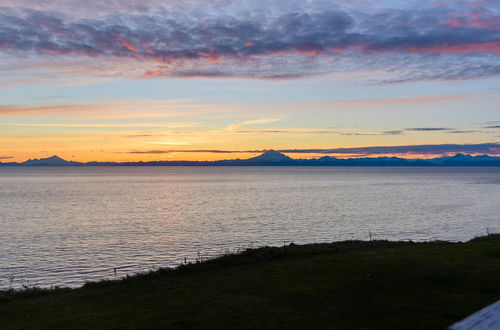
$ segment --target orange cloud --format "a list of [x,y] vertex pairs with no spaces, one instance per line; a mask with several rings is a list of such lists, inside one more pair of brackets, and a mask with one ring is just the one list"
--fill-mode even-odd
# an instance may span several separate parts
[[118,39],[119,42],[126,48],[130,51],[132,52],[136,52],[137,50],[137,48],[132,45],[127,41],[122,39]]
[[210,51],[208,52],[198,52],[198,56],[199,55],[205,58],[208,62],[213,63],[219,63],[223,61],[220,58],[220,56],[222,55],[215,51]]

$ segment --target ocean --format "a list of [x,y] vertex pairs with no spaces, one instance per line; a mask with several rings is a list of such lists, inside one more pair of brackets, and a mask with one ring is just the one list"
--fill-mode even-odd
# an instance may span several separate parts
[[162,267],[172,266],[250,247],[296,243],[327,242],[352,239],[377,239],[400,240],[441,240],[464,241],[486,233],[500,231],[500,168],[484,168],[344,167],[206,167],[0,167],[0,288],[31,286],[79,286],[88,281],[119,277]]

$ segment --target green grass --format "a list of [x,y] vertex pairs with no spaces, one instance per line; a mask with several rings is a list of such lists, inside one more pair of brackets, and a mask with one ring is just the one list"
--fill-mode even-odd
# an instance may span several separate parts
[[376,241],[370,243],[357,241],[254,249],[197,264],[186,265],[173,270],[162,270],[117,281],[105,281],[87,284],[83,288],[50,290],[32,289],[21,292],[0,292],[0,329],[332,329],[443,329],[500,298],[500,235],[491,235],[464,243],[435,242],[423,243]]

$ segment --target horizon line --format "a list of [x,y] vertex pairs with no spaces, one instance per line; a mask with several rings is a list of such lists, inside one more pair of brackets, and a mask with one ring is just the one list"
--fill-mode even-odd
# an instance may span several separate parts
[[216,163],[248,161],[255,159],[263,155],[268,151],[274,151],[279,154],[289,159],[277,160],[261,160],[260,162],[268,164],[269,163],[282,163],[298,161],[311,161],[320,160],[323,158],[328,158],[341,161],[351,161],[367,159],[398,159],[412,161],[431,161],[446,158],[451,158],[459,156],[480,157],[500,158],[500,155],[477,154],[475,155],[464,153],[456,153],[452,155],[436,155],[436,157],[430,158],[409,158],[394,156],[378,156],[372,157],[366,156],[342,158],[329,156],[324,156],[317,158],[293,158],[288,156],[281,152],[271,149],[270,149],[257,156],[243,159],[238,158],[234,159],[212,160],[157,160],[145,161],[141,160],[135,161],[91,161],[83,162],[67,160],[56,155],[48,156],[50,157],[29,159],[23,162],[0,162],[0,165],[4,164],[21,165],[31,161],[41,161],[48,160],[52,158],[57,158],[69,164],[76,164],[87,165],[95,163],[98,164],[129,164],[142,163],[146,164],[161,163]]
[[[384,146],[329,148],[287,149],[263,149],[241,150],[199,149],[168,149],[136,150],[117,152],[113,153],[118,154],[171,155],[177,153],[193,153],[232,154],[259,154],[271,151],[275,151],[284,154],[300,154],[305,155],[309,154],[318,156],[320,158],[321,155],[334,157],[338,159],[349,159],[366,158],[395,157],[403,159],[430,159],[455,155],[458,154],[465,154],[474,156],[485,155],[496,157],[500,156],[500,143],[496,142],[489,143],[469,144],[436,144],[414,145]],[[81,163],[97,162],[106,163],[159,162],[211,162],[227,160],[243,160],[239,158],[229,158],[231,159],[193,160],[129,160],[125,159],[120,161],[104,160],[74,161]],[[11,155],[0,154],[0,163],[20,163],[24,162],[20,160],[10,162],[7,160],[18,158]],[[24,161],[46,159],[52,156],[43,156],[39,158],[28,158]],[[313,156],[309,157],[296,159],[313,159]],[[75,154],[70,157],[75,158]],[[57,155],[56,151],[53,156]],[[69,158],[66,154],[64,157]]]

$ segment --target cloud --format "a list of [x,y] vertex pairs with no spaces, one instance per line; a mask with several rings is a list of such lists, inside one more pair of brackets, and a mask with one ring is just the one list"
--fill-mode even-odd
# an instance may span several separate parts
[[135,151],[131,151],[126,153],[133,154],[159,154],[180,153],[208,153],[223,154],[244,153],[259,153],[264,151],[266,150],[258,150],[242,151],[220,150],[200,150],[192,149],[194,150],[185,149],[183,150],[157,150]]
[[492,129],[500,129],[500,125],[495,125],[493,126],[487,126],[483,128]]
[[[438,156],[443,155],[459,153],[476,154],[500,155],[500,143],[485,143],[481,144],[447,144],[425,145],[384,146],[349,148],[313,149],[282,149],[277,151],[285,153],[312,154],[329,154],[334,155],[336,154],[343,155],[347,154],[361,156],[392,155],[434,155]],[[250,153],[260,153],[266,150],[212,150],[180,149],[178,150],[168,149],[165,150],[131,151],[127,153],[138,154],[157,154],[180,153],[218,153],[227,154]]]
[[48,115],[70,113],[74,114],[84,111],[102,110],[107,107],[98,106],[96,107],[92,106],[88,107],[83,105],[77,104],[60,104],[62,105],[38,106],[33,106],[11,105],[0,105],[0,116],[28,115]]
[[405,131],[442,131],[453,130],[453,128],[449,128],[433,127],[425,127],[421,128],[406,128]]
[[106,124],[94,123],[84,124],[62,123],[48,123],[44,124],[30,123],[25,123],[21,124],[6,124],[3,126],[20,127],[36,127],[69,128],[169,128],[168,124],[160,123],[139,123],[117,124]]
[[453,130],[446,133],[451,134],[463,134],[480,133],[487,133],[489,132],[474,130]]
[[394,130],[390,131],[386,131],[382,133],[384,134],[387,135],[400,135],[404,134],[404,130]]
[[305,153],[340,154],[353,154],[367,156],[385,154],[398,154],[402,155],[407,154],[434,155],[442,155],[456,153],[487,154],[494,155],[500,155],[500,143],[485,143],[483,144],[448,144],[426,145],[387,146],[351,148],[318,149],[301,149],[281,150],[282,152],[289,153]]
[[[375,2],[364,1],[355,6],[344,1],[311,0],[306,2],[293,0],[281,1],[219,0],[215,1],[91,1],[84,4],[80,1],[4,1],[0,4],[0,52],[11,58],[50,60],[56,63],[62,58],[93,63],[113,63],[106,74],[113,74],[125,70],[125,74],[145,79],[156,77],[210,77],[230,76],[272,79],[286,79],[313,75],[360,71],[385,72],[384,76],[376,79],[383,81],[398,82],[435,79],[467,79],[500,76],[500,4],[494,1],[483,1],[481,9],[465,1],[457,1],[447,6],[424,5],[414,0],[399,4],[388,1]],[[129,60],[145,64],[125,68],[115,62]]]
[[313,108],[336,109],[374,108],[377,107],[390,106],[407,105],[429,103],[451,101],[490,95],[500,95],[500,92],[481,92],[477,93],[464,93],[423,96],[404,97],[382,98],[365,99],[343,100],[327,102],[314,102],[293,104],[289,105],[295,108],[306,109]]
[[132,135],[128,135],[125,137],[130,138],[140,138],[155,137],[159,137],[164,135],[146,134],[134,134]]
[[168,141],[164,142],[150,142],[150,144],[161,145],[174,145],[172,146],[179,145],[188,145],[191,143],[181,142]]
[[242,130],[234,131],[235,133],[250,134],[305,134],[310,135],[308,134],[315,135],[339,135],[340,133],[336,131],[326,130],[321,130],[299,129],[275,129],[273,130]]
[[[162,118],[213,113],[218,113],[245,108],[235,106],[231,107],[199,102],[201,100],[174,99],[160,100],[145,99],[141,100],[132,100],[128,102],[109,100],[104,100],[99,103],[65,103],[44,105],[0,105],[0,117],[5,116],[32,116],[65,115],[88,119],[126,119],[149,118]],[[190,122],[188,123],[177,123],[177,128],[199,126],[201,122]]]
[[406,132],[416,131],[414,132],[427,131],[431,132],[434,131],[444,131],[453,130],[446,133],[465,133],[480,132],[484,133],[484,131],[462,131],[454,130],[451,128],[408,128],[410,129],[393,130],[378,132],[348,132],[337,130],[328,130],[294,129],[284,129],[262,130],[231,130],[236,133],[247,134],[300,134],[326,135],[355,136],[387,136],[402,135]]
[[261,119],[249,120],[233,124],[227,126],[225,130],[230,131],[234,131],[238,129],[243,126],[269,123],[279,121],[282,119],[278,118],[263,118]]
[[12,159],[14,157],[8,156],[0,156],[0,160]]

